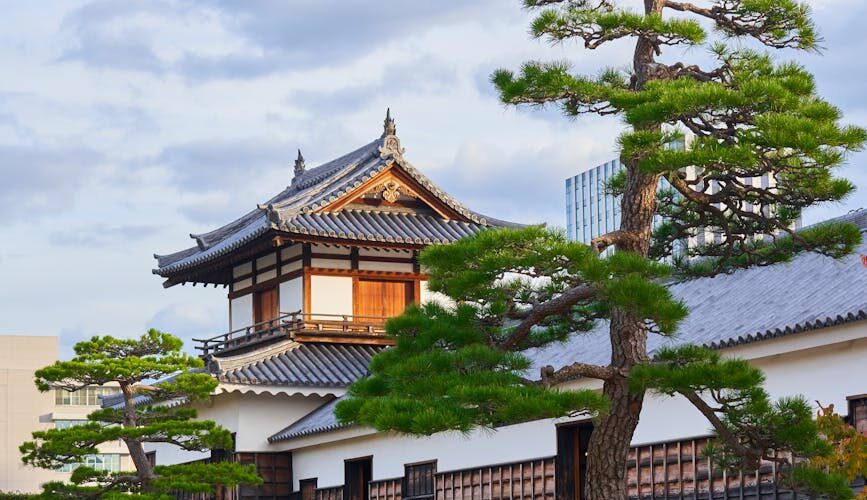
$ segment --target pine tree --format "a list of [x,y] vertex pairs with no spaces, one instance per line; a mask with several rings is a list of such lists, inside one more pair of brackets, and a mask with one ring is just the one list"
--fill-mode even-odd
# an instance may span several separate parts
[[[588,452],[586,498],[596,500],[625,499],[625,461],[647,390],[686,397],[709,419],[720,439],[709,452],[726,467],[753,467],[763,460],[778,460],[791,471],[791,458],[826,456],[807,402],[794,397],[772,402],[762,387],[763,375],[743,361],[722,358],[715,352],[689,345],[648,356],[646,341],[648,334],[671,335],[689,311],[662,286],[668,274],[703,275],[789,260],[798,252],[810,251],[840,258],[861,242],[858,228],[844,224],[828,224],[796,232],[792,227],[805,207],[845,198],[855,186],[833,175],[848,153],[862,148],[867,134],[862,128],[840,125],[841,112],[818,95],[812,75],[797,63],[777,63],[765,49],[818,50],[820,40],[806,6],[793,0],[712,0],[706,7],[672,0],[645,0],[643,13],[627,9],[610,0],[525,0],[526,6],[539,12],[532,24],[532,35],[556,43],[579,39],[588,50],[625,37],[636,41],[630,70],[604,69],[596,76],[573,75],[567,62],[527,62],[518,73],[499,69],[491,78],[505,104],[559,106],[565,115],[619,115],[629,128],[618,139],[624,171],[606,187],[622,197],[620,229],[593,240],[592,249],[537,228],[487,232],[448,246],[432,246],[421,254],[433,289],[450,296],[456,305],[413,308],[387,326],[398,344],[372,360],[370,377],[355,384],[337,408],[338,417],[381,429],[423,434],[585,412],[597,417]],[[611,361],[605,366],[577,361],[560,369],[544,369],[540,381],[525,371],[529,365],[523,352],[577,335],[602,317],[610,321]],[[679,46],[708,48],[712,65],[657,61],[664,49]],[[691,248],[685,259],[675,259],[674,269],[653,260],[671,255],[676,244],[707,229],[716,235],[709,243]],[[603,380],[603,394],[559,391],[557,385],[582,376]],[[817,488],[845,499],[847,488],[825,476]],[[696,136],[689,148],[672,148],[685,129]],[[764,176],[773,181],[759,188],[746,179]],[[663,215],[665,222],[653,228],[655,216]],[[671,187],[657,189],[662,178]]]
[[[231,433],[211,421],[196,419],[196,410],[188,405],[208,398],[218,382],[202,370],[203,361],[183,353],[181,340],[166,333],[152,329],[138,339],[118,339],[110,336],[98,337],[75,344],[75,358],[68,361],[59,361],[36,372],[36,385],[42,391],[57,389],[76,391],[92,385],[117,384],[120,390],[119,405],[99,409],[88,415],[86,423],[68,428],[33,432],[33,440],[20,445],[24,463],[43,468],[55,469],[68,464],[80,464],[86,455],[98,453],[100,443],[123,441],[136,468],[136,472],[110,472],[79,465],[73,471],[70,483],[52,482],[43,486],[45,498],[132,498],[171,499],[174,492],[213,493],[218,486],[234,486],[238,484],[262,484],[254,467],[229,462],[206,463],[202,462],[163,466],[152,466],[144,451],[144,443],[172,444],[186,451],[228,450],[232,448]],[[162,378],[158,385],[149,384]]]

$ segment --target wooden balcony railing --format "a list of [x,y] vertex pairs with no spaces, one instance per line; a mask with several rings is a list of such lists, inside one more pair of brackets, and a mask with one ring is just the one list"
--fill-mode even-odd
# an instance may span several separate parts
[[277,318],[257,323],[206,339],[192,339],[199,344],[195,348],[200,350],[203,356],[239,350],[279,338],[290,338],[300,342],[351,343],[390,345],[394,342],[386,336],[385,327],[386,317],[306,313],[298,312],[282,313]]

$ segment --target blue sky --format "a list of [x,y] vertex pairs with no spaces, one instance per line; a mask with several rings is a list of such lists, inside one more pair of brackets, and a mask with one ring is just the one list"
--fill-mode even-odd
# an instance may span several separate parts
[[[582,168],[612,159],[620,123],[614,118],[563,119],[552,110],[516,110],[499,104],[487,78],[498,67],[516,68],[527,59],[567,59],[581,72],[595,73],[604,65],[629,63],[629,41],[592,53],[575,44],[553,47],[527,37],[528,15],[516,1],[243,1],[0,1],[0,196],[0,333],[60,335],[65,351],[76,341],[95,334],[136,335],[151,325],[188,338],[220,333],[227,324],[225,289],[176,287],[165,291],[151,271],[154,252],[167,253],[192,245],[187,235],[206,231],[249,210],[290,182],[295,149],[300,147],[311,167],[378,137],[385,108],[391,106],[408,159],[441,185],[477,211],[508,219],[564,225],[562,180]],[[867,4],[861,0],[815,0],[815,17],[825,41],[823,54],[780,53],[780,58],[796,58],[815,72],[820,92],[844,111],[847,122],[867,126],[867,101],[864,97]],[[864,188],[845,203],[811,210],[807,223],[867,205],[867,154],[854,155],[842,173]],[[704,58],[701,49],[679,50],[670,57]]]

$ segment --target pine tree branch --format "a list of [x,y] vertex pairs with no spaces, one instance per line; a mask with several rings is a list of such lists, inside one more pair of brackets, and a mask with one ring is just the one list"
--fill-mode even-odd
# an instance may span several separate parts
[[590,378],[604,380],[612,379],[618,372],[611,367],[576,362],[555,371],[553,367],[548,365],[541,369],[541,382],[544,387],[551,387],[572,380],[583,378]]
[[556,297],[534,307],[518,325],[514,328],[506,339],[494,346],[503,351],[512,350],[528,337],[534,327],[549,316],[568,312],[570,308],[580,301],[590,299],[597,295],[594,287],[587,285],[580,285],[567,290]]
[[798,23],[801,13],[793,11],[782,12],[785,6],[775,11],[773,7],[764,11],[745,8],[741,0],[733,0],[723,1],[711,8],[700,7],[692,3],[666,0],[663,6],[682,12],[690,12],[714,21],[718,28],[734,36],[749,36],[772,48],[792,48],[815,49],[818,41],[811,25]]
[[696,407],[708,420],[714,428],[721,439],[736,453],[745,458],[750,469],[757,469],[763,454],[761,450],[754,450],[743,445],[738,438],[725,424],[718,416],[715,410],[694,391],[677,391],[682,395]]
[[627,244],[638,240],[638,236],[636,234],[622,230],[615,230],[592,239],[589,245],[600,253],[610,246]]

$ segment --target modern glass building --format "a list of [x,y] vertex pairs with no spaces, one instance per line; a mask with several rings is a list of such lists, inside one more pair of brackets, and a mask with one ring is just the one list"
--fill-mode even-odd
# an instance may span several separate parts
[[620,224],[620,198],[605,192],[608,179],[623,168],[619,160],[615,159],[566,179],[565,183],[566,195],[567,235],[569,239],[589,244],[593,238],[617,229]]
[[[615,159],[565,179],[567,237],[571,240],[589,244],[593,238],[618,229],[620,224],[620,197],[605,192],[608,179],[623,168],[619,160]],[[719,240],[720,235],[715,233],[711,227],[675,245],[674,254],[679,254],[688,248],[708,244]],[[740,182],[757,187],[767,188],[775,186],[773,180],[766,174],[760,177],[743,178]],[[694,167],[687,167],[684,174],[693,178],[697,175]],[[746,209],[755,211],[763,209],[746,203]],[[664,188],[670,185],[662,178],[658,187]],[[710,189],[711,194],[717,192],[718,186],[711,184]],[[681,142],[672,144],[671,147],[681,148],[685,145]],[[799,229],[802,223],[799,219],[794,225],[793,229]],[[653,224],[659,223],[662,219],[657,215]]]

